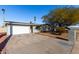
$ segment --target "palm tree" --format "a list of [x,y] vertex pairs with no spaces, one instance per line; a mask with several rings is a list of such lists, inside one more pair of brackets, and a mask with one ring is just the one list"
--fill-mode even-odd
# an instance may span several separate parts
[[34,16],[34,24],[36,21],[36,16]]
[[5,18],[5,9],[2,8],[1,11],[2,9],[3,17],[3,27],[6,25],[4,24]]
[[3,15],[3,21],[5,21],[5,9],[2,9]]
[[5,21],[5,9],[1,9],[3,14],[3,26],[2,27],[4,28],[4,32],[6,32],[6,29],[4,21]]

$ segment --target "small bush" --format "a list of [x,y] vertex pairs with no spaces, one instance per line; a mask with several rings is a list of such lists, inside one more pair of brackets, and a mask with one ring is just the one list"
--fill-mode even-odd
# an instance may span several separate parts
[[61,34],[65,32],[66,32],[66,28],[64,27],[58,27],[56,28],[56,32],[57,32]]

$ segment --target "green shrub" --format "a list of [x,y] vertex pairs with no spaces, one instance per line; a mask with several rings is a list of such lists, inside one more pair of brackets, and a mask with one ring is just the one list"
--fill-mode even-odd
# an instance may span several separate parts
[[62,33],[66,31],[66,28],[64,27],[57,27],[56,29],[57,31]]

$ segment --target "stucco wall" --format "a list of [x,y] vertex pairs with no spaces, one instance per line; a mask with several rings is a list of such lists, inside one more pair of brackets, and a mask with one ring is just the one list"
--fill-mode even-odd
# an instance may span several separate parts
[[[24,34],[31,33],[31,31],[30,26],[21,26],[11,25],[13,26],[9,25],[7,26],[6,27],[7,36],[8,34],[9,36],[12,32],[13,35],[20,34]],[[33,26],[33,33],[36,33],[40,31],[36,29],[36,26]]]
[[40,31],[36,29],[36,26],[33,26],[33,33],[35,33],[40,32]]
[[8,26],[10,25],[6,26],[6,29],[7,35],[10,35],[10,26]]

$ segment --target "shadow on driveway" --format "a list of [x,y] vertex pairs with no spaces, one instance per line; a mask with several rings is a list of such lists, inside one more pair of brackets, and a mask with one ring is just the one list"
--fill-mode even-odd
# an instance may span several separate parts
[[9,35],[1,44],[0,42],[0,55],[2,51],[6,45],[8,41],[11,37],[13,35]]
[[67,41],[69,40],[61,37],[55,37],[58,39]]
[[54,34],[50,35],[46,33],[35,33],[37,34],[50,37],[53,38],[59,39],[62,40],[67,41],[69,40],[64,37],[60,35],[52,35]]

